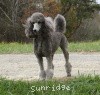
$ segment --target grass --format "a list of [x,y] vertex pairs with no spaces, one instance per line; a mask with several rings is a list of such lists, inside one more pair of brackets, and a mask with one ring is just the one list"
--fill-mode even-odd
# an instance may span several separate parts
[[88,42],[74,43],[70,43],[69,46],[69,50],[75,52],[82,52],[80,51],[87,52],[100,52],[100,41],[97,41],[93,42]]
[[0,52],[1,54],[5,54],[8,53],[6,54],[13,53],[17,54],[16,53],[18,54],[19,53],[32,53],[33,52],[33,48],[32,44],[27,44],[23,43],[25,44],[19,43],[0,43]]
[[[21,53],[32,53],[33,51],[33,45],[32,44],[28,44],[24,43],[25,44],[19,43],[0,43],[0,54],[13,53],[18,53],[16,54]],[[82,42],[78,43],[80,42],[75,43],[73,42],[69,43],[69,47],[68,48],[70,52],[100,52],[100,41],[95,41],[97,42]],[[61,53],[61,51],[62,50],[58,49],[57,53]]]
[[79,76],[79,77],[72,79],[63,81],[59,80],[60,81],[55,80],[45,81],[30,81],[32,82],[26,81],[18,81],[8,80],[1,78],[0,81],[0,95],[100,95],[100,77],[98,76]]

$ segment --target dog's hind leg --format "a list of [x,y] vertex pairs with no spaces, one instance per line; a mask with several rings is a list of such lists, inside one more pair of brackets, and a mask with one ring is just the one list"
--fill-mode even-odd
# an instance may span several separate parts
[[53,60],[53,56],[49,56],[51,57],[46,57],[47,59],[47,64],[48,62],[47,66],[46,75],[46,79],[52,79],[54,72],[54,66],[52,62]]
[[40,80],[44,80],[46,77],[46,75],[43,64],[43,58],[40,56],[35,56],[37,57],[40,68],[39,78]]
[[66,39],[63,39],[63,42],[62,40],[60,46],[63,52],[65,58],[66,64],[65,62],[65,67],[68,78],[69,77],[71,76],[71,71],[72,67],[70,63],[69,62],[69,54],[67,50],[67,46],[66,48],[67,44]]

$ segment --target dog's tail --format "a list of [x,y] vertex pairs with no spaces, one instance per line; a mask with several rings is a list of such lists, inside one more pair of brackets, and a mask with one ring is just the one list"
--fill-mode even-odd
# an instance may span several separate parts
[[64,33],[66,30],[66,21],[64,17],[62,15],[58,14],[55,18],[54,21],[55,31],[58,32]]

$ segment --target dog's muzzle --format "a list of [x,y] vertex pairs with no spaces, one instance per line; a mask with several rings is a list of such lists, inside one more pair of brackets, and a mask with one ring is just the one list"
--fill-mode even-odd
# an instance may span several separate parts
[[39,31],[41,27],[38,23],[34,23],[33,27],[34,25],[33,29],[34,34],[35,33]]

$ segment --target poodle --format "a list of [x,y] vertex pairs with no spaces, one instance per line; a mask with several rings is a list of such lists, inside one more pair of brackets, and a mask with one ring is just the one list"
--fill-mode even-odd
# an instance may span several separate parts
[[[58,14],[55,18],[54,20],[50,17],[45,17],[42,13],[37,12],[33,13],[26,21],[26,24],[22,25],[25,27],[25,33],[28,38],[33,38],[34,42],[34,52],[38,60],[39,66],[40,68],[39,79],[43,80],[46,79],[51,79],[53,77],[54,71],[53,58],[55,53],[59,46],[62,50],[65,58],[66,63],[65,61],[65,66],[66,72],[68,77],[71,76],[71,69],[72,67],[70,63],[69,62],[69,54],[67,50],[68,42],[64,34],[64,33],[66,30],[66,23],[65,19],[62,15]],[[47,63],[47,70],[44,70],[43,59],[43,57],[46,57],[48,65]]]

